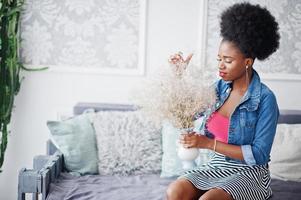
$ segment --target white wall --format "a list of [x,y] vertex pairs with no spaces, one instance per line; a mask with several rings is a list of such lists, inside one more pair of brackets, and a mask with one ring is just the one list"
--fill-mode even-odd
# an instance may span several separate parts
[[[129,102],[129,97],[131,89],[141,81],[146,76],[113,76],[94,74],[63,73],[45,71],[43,72],[24,73],[25,79],[22,84],[21,90],[16,98],[15,103],[16,107],[13,114],[11,128],[5,160],[3,168],[3,173],[0,174],[0,200],[12,200],[17,198],[17,179],[19,169],[23,167],[32,168],[32,158],[38,154],[45,154],[45,143],[49,136],[46,121],[50,119],[56,119],[58,111],[71,111],[72,107],[79,101],[92,102],[112,102],[125,103]],[[148,3],[147,25],[146,38],[146,70],[148,74],[165,65],[169,55],[181,49],[195,49],[197,38],[199,4],[198,0],[189,0],[185,1],[177,0],[153,0]]]
[[[44,72],[24,73],[25,79],[22,84],[21,90],[15,101],[15,109],[13,114],[11,128],[3,171],[0,175],[0,200],[13,200],[17,198],[17,181],[18,171],[23,167],[32,168],[32,158],[38,154],[45,154],[45,142],[49,137],[46,125],[47,120],[56,118],[59,111],[70,111],[76,102],[82,101],[89,102],[112,102],[125,103],[129,102],[129,97],[131,89],[141,81],[146,76],[113,76],[94,74],[83,74],[63,72]],[[197,48],[199,19],[199,14],[200,0],[188,0],[184,1],[178,0],[150,0],[148,4],[147,28],[146,35],[147,42],[146,61],[146,68],[147,74],[153,73],[165,64],[167,59],[170,54],[182,49],[187,50],[194,50]],[[297,92],[301,85],[301,81],[268,81],[267,83],[275,92],[281,108],[296,108],[301,109],[301,95]]]
[[300,91],[301,85],[301,79],[299,80],[261,80],[273,90],[276,96],[278,103],[280,109],[297,109],[301,110],[301,95]]

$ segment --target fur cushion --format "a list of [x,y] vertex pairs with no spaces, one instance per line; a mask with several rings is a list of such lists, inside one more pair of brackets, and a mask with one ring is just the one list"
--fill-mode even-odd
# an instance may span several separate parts
[[294,181],[301,182],[301,145],[300,147],[301,141],[301,124],[278,124],[277,130],[271,152],[271,161],[269,164],[272,179],[273,178],[289,181]]
[[116,174],[123,175],[131,175],[155,173],[160,173],[161,168],[162,150],[160,128],[156,126],[143,115],[141,111],[129,111],[125,112],[117,111],[102,111],[95,114],[92,120],[95,129],[97,142],[99,163],[98,162],[99,175],[112,175]]

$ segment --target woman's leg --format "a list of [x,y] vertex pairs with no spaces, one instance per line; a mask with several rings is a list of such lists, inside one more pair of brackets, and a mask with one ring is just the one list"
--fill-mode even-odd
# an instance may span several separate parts
[[186,179],[182,178],[180,178],[170,184],[167,189],[166,194],[166,199],[169,200],[195,200],[199,198],[205,191],[200,190],[195,187],[191,182]]
[[222,189],[218,188],[213,188],[215,189],[211,189],[202,195],[199,199],[200,200],[233,200],[232,196],[228,193]]

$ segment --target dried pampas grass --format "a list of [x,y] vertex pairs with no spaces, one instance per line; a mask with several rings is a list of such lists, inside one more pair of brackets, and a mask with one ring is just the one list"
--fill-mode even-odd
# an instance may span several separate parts
[[169,67],[161,70],[160,72],[147,78],[146,81],[137,88],[132,96],[134,103],[140,107],[154,122],[160,123],[164,120],[168,120],[170,122],[177,128],[184,129],[193,127],[193,123],[197,114],[202,112],[214,105],[216,98],[215,90],[211,81],[205,78],[203,70],[198,68],[196,64],[188,64],[184,62],[173,64],[169,62]]

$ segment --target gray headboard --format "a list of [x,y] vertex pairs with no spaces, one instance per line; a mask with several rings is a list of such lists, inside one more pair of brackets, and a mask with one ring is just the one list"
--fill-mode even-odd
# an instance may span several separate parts
[[278,121],[278,123],[296,124],[297,124],[301,123],[301,110],[288,110],[282,109],[284,110],[280,110],[280,115]]
[[[134,111],[138,109],[138,107],[133,105],[125,104],[104,103],[93,103],[79,102],[81,103],[77,103],[73,108],[73,111],[74,115],[78,115],[89,109],[90,109],[96,112],[101,111]],[[278,122],[278,123],[282,123],[293,124],[301,123],[301,110],[286,110],[282,109],[284,110],[280,110],[280,116]]]
[[88,110],[92,110],[96,112],[101,111],[134,111],[138,109],[138,107],[133,105],[125,104],[104,103],[94,103],[78,102],[73,108],[73,114],[76,115],[82,114],[84,111]]

